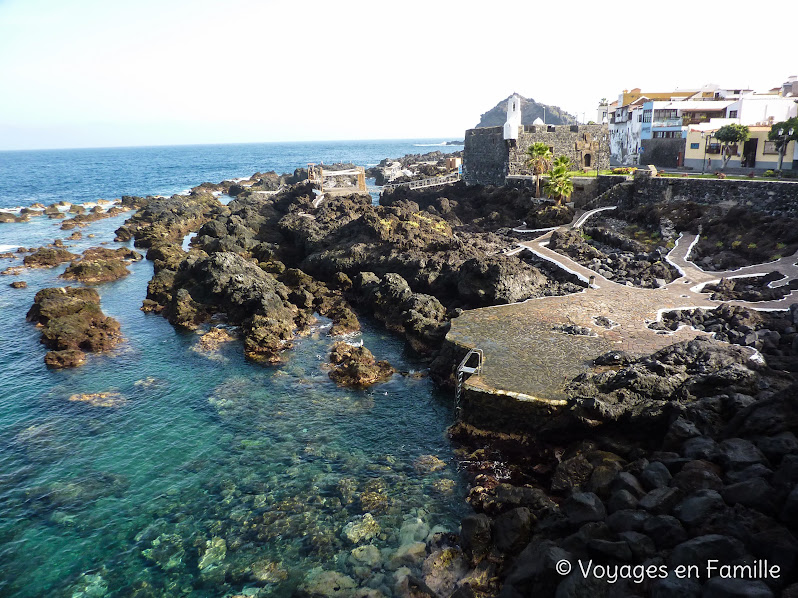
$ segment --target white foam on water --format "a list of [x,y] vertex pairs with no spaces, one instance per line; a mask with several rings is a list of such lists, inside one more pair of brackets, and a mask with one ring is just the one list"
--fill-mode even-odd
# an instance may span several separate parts
[[5,253],[9,252],[14,251],[20,247],[22,246],[16,245],[0,244],[0,253]]

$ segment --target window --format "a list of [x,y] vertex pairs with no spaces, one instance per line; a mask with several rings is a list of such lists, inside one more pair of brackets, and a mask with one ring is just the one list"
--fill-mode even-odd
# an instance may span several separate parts
[[763,148],[763,154],[778,154],[778,150],[776,147],[776,141],[765,141]]
[[736,110],[731,110],[730,109],[728,118],[737,118],[738,116],[738,111]]
[[690,145],[690,149],[699,149],[700,144],[698,143],[691,143]]
[[639,114],[638,117],[638,122],[642,122],[642,118],[643,118],[642,114]]
[[652,111],[650,110],[646,110],[643,114],[643,122],[648,123],[652,122]]

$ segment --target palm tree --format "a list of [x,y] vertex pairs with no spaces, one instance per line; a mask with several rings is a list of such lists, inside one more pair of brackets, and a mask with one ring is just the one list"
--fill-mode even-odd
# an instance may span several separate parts
[[554,171],[546,184],[545,188],[546,194],[556,200],[556,205],[561,205],[563,200],[569,198],[572,194],[574,190],[573,182],[567,171],[558,169]]
[[564,155],[560,155],[555,158],[552,164],[552,169],[556,171],[558,169],[562,169],[566,172],[570,170],[571,164],[571,159]]
[[552,153],[550,149],[545,143],[539,142],[534,142],[527,150],[528,159],[527,164],[532,170],[536,177],[536,198],[540,198],[540,175],[544,173],[548,170],[552,157]]

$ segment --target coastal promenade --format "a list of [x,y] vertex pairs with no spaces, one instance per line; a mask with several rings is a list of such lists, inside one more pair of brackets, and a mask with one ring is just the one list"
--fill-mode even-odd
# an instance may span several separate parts
[[[747,277],[766,274],[778,269],[786,277],[771,284],[776,287],[798,277],[797,254],[774,262],[745,267],[734,271],[706,272],[689,260],[690,251],[697,240],[696,235],[682,235],[666,258],[681,273],[680,277],[657,289],[637,288],[613,282],[547,247],[552,230],[531,241],[520,243],[518,249],[530,251],[577,276],[590,285],[583,292],[570,295],[537,298],[514,304],[495,306],[467,311],[453,320],[447,340],[465,349],[478,348],[484,352],[483,367],[478,375],[473,375],[465,381],[464,389],[484,394],[507,395],[521,401],[538,401],[555,405],[564,403],[566,384],[576,376],[593,368],[593,359],[608,351],[621,350],[634,357],[650,354],[668,345],[693,338],[704,333],[685,326],[674,332],[653,330],[647,325],[658,320],[665,311],[698,308],[712,309],[725,303],[761,310],[784,310],[798,300],[798,290],[779,300],[753,303],[742,301],[712,301],[709,294],[700,292],[705,285],[725,277]],[[585,222],[585,214],[579,214],[570,225],[557,228],[564,230]]]

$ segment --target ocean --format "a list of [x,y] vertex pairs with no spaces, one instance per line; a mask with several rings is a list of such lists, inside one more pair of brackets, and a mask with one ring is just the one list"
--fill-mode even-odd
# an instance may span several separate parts
[[[131,264],[129,277],[97,286],[104,312],[119,321],[125,341],[112,353],[88,356],[86,365],[72,370],[47,370],[38,329],[24,318],[38,289],[66,284],[59,277],[65,266],[0,276],[0,344],[2,348],[0,401],[0,595],[16,597],[189,596],[290,596],[298,585],[318,580],[325,570],[391,596],[398,550],[444,529],[455,531],[465,510],[465,486],[445,432],[453,417],[451,397],[436,390],[402,340],[365,318],[362,333],[352,338],[405,373],[364,391],[339,388],[328,378],[325,366],[332,339],[326,334],[330,323],[321,317],[310,335],[299,338],[281,365],[266,367],[245,361],[240,343],[230,343],[213,353],[198,351],[197,334],[177,331],[160,316],[140,312],[153,264],[144,260]],[[456,151],[462,147],[438,145],[440,140],[399,140],[0,152],[0,209],[63,201],[81,203],[130,195],[173,194],[203,182],[246,177],[257,171],[290,172],[309,163],[351,162],[368,167],[385,158],[435,150]],[[0,251],[40,246],[68,236],[57,221],[38,216],[27,223],[0,223]],[[113,233],[129,213],[89,224],[78,241],[64,241],[75,254],[106,241],[113,248]],[[368,564],[357,559],[346,531],[363,524],[365,513],[372,532]],[[89,393],[111,393],[113,407],[69,399]],[[433,454],[443,463],[434,473],[421,469],[419,458]],[[0,260],[0,270],[22,264],[17,256]],[[27,289],[11,289],[10,281],[26,280]]]

